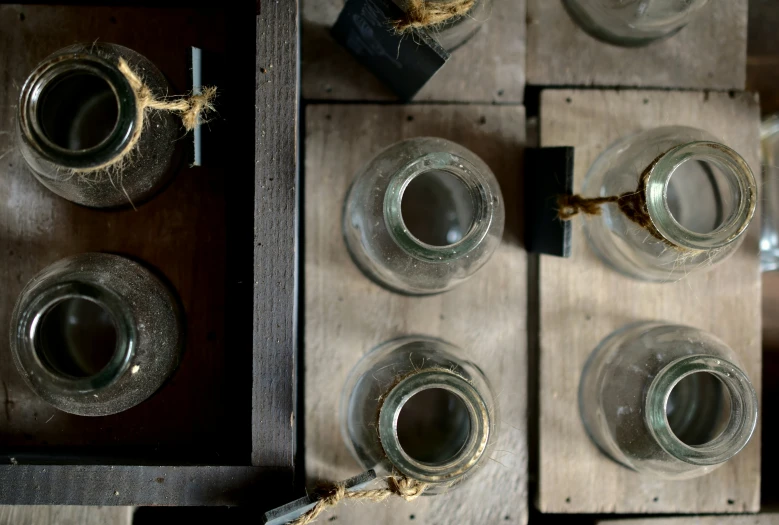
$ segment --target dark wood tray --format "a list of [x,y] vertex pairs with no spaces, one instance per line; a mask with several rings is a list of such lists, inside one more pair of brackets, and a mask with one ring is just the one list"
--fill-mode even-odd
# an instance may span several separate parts
[[[291,493],[293,468],[293,338],[297,85],[297,15],[294,3],[269,3],[261,15],[257,6],[204,9],[113,7],[0,6],[0,464],[0,504],[193,505],[275,504]],[[14,145],[15,110],[20,86],[33,67],[49,53],[72,43],[96,40],[122,44],[147,56],[168,78],[175,94],[189,90],[189,50],[193,45],[224,59],[220,64],[218,113],[205,147],[211,158],[206,168],[183,167],[164,191],[135,210],[103,211],[84,208],[61,199],[41,186],[27,169]],[[166,277],[179,294],[187,315],[187,345],[180,368],[155,396],[134,408],[109,417],[89,418],[66,414],[50,407],[25,387],[12,362],[8,346],[9,316],[21,288],[39,271],[62,257],[89,251],[115,252],[140,260]]]

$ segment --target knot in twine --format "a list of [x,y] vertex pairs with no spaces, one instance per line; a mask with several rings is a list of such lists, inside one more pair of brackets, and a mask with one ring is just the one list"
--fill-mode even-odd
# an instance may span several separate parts
[[144,129],[146,111],[150,109],[175,113],[181,118],[182,124],[187,132],[191,131],[199,124],[203,122],[202,117],[205,113],[214,110],[213,102],[216,96],[217,88],[212,86],[202,88],[201,93],[179,98],[163,100],[155,98],[151,90],[130,67],[124,58],[119,58],[118,68],[127,80],[135,95],[136,101],[136,124],[132,136],[122,151],[112,159],[100,165],[84,169],[76,169],[72,171],[77,174],[83,174],[106,171],[110,168],[120,168],[138,144]]
[[654,225],[649,214],[646,198],[646,187],[650,173],[659,160],[663,157],[664,153],[654,160],[640,175],[637,189],[631,192],[627,192],[620,195],[594,198],[586,198],[579,195],[559,195],[558,200],[558,219],[565,221],[570,220],[580,213],[593,216],[601,214],[601,208],[602,204],[616,203],[620,211],[631,221],[644,229],[655,238],[671,246],[676,247],[659,232]]
[[434,26],[464,15],[470,11],[478,0],[443,0],[439,1],[423,0],[408,0],[404,15],[399,19],[391,22],[396,31],[403,33],[412,29],[429,27]]
[[399,479],[392,476],[387,478],[387,488],[368,490],[347,491],[343,484],[337,484],[329,486],[322,491],[322,496],[313,508],[294,520],[290,521],[287,525],[307,525],[316,520],[318,516],[328,509],[333,507],[343,500],[349,499],[366,501],[381,502],[393,495],[397,495],[407,501],[413,501],[423,494],[428,485],[424,483],[405,477]]

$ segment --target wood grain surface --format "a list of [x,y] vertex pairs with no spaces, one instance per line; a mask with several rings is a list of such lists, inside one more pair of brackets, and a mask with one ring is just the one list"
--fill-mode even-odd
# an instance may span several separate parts
[[[519,241],[521,226],[515,204],[520,201],[522,149],[525,137],[524,108],[519,106],[435,105],[392,106],[312,105],[307,110],[305,169],[305,319],[305,357],[306,473],[309,481],[345,479],[364,470],[350,455],[340,435],[338,407],[342,387],[350,370],[365,353],[384,341],[403,335],[421,334],[440,337],[462,348],[468,357],[484,370],[496,393],[500,414],[500,431],[492,458],[466,483],[449,493],[408,503],[399,499],[380,504],[342,504],[325,518],[351,524],[421,523],[426,524],[475,523],[525,523],[527,519],[527,454],[526,254]],[[491,260],[473,278],[452,291],[432,297],[414,298],[387,292],[364,276],[351,261],[341,234],[341,211],[346,192],[357,170],[383,148],[399,140],[418,136],[438,136],[460,143],[484,159],[499,179],[507,208],[507,224],[503,242]]]
[[747,90],[759,92],[761,97],[761,109],[764,115],[779,111],[779,34],[776,30],[779,25],[779,3],[774,0],[749,0],[748,48],[747,67]]
[[707,516],[667,518],[640,518],[620,520],[610,520],[597,522],[600,525],[779,525],[779,514],[757,514],[759,515],[739,516]]
[[[415,101],[522,102],[525,83],[525,0],[493,0],[492,14],[476,35],[464,45],[453,52],[450,60],[415,97]],[[330,30],[345,4],[345,0],[302,0],[302,80],[303,98],[311,100],[335,100],[368,101],[396,100],[396,96],[351,56],[347,50],[334,41],[330,35]]]
[[296,313],[297,179],[298,91],[297,0],[281,2],[265,2],[257,19],[256,92],[257,129],[255,133],[254,282],[254,378],[252,412],[252,464],[293,469],[294,431],[296,325]]
[[747,24],[747,0],[712,1],[687,27],[672,37],[641,48],[623,48],[598,41],[578,27],[558,0],[528,0],[528,34],[527,83],[533,85],[574,85],[664,87],[708,89],[744,89],[746,74]]
[[0,525],[132,525],[133,507],[90,507],[68,506],[0,506]]
[[[573,234],[573,254],[571,259],[540,257],[540,460],[538,506],[543,513],[703,513],[754,512],[760,509],[760,429],[742,452],[715,472],[695,480],[670,482],[645,478],[603,456],[586,434],[578,413],[577,390],[584,362],[596,345],[614,330],[634,321],[656,319],[691,325],[713,333],[730,345],[739,355],[759,395],[761,388],[761,287],[756,234],[760,221],[754,221],[747,240],[730,259],[708,272],[692,274],[675,283],[659,284],[633,281],[607,268],[588,247],[582,229],[582,219],[575,219]],[[708,130],[740,153],[759,174],[759,108],[755,95],[689,92],[548,90],[541,93],[541,146],[575,146],[575,192],[581,187],[584,175],[596,157],[612,142],[633,132],[663,125],[688,125]]]

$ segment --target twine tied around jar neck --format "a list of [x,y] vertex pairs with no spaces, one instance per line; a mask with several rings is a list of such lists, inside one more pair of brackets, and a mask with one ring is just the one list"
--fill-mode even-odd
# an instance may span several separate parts
[[654,225],[649,214],[646,195],[648,179],[652,170],[666,153],[662,153],[640,174],[637,190],[614,196],[587,198],[580,195],[558,195],[558,218],[566,222],[581,213],[592,216],[601,214],[601,206],[610,203],[615,203],[623,214],[632,222],[644,229],[653,237],[673,247],[678,248],[661,234]]
[[404,15],[399,19],[391,22],[396,31],[401,34],[414,29],[426,28],[435,26],[466,14],[473,8],[478,0],[443,0],[439,1],[423,0],[408,0],[405,9]]
[[424,483],[405,477],[398,477],[390,476],[386,479],[387,483],[387,488],[367,490],[347,491],[343,484],[334,484],[320,489],[320,498],[314,507],[294,520],[290,521],[286,525],[306,525],[315,521],[320,514],[333,507],[343,500],[351,500],[381,502],[394,495],[398,496],[409,502],[414,500],[423,494],[428,485]]
[[[72,170],[74,174],[91,174],[111,171],[113,169],[120,169],[123,164],[136,147],[144,130],[147,110],[165,111],[177,114],[181,119],[184,129],[188,132],[192,130],[199,124],[204,123],[203,116],[207,113],[215,109],[213,103],[217,93],[217,88],[213,86],[203,87],[201,93],[167,99],[157,99],[150,89],[128,64],[124,58],[120,58],[118,64],[119,71],[125,76],[135,95],[136,101],[136,126],[128,143],[120,153],[105,163],[87,168]],[[107,178],[113,182],[110,176]]]

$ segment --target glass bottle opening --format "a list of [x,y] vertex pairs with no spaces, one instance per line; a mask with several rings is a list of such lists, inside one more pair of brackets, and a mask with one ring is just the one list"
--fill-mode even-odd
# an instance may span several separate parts
[[695,233],[711,233],[731,219],[738,207],[739,191],[721,164],[703,159],[692,158],[685,161],[676,168],[669,178],[667,200],[670,211],[674,219],[683,227]]
[[116,95],[107,81],[99,76],[88,71],[78,71],[64,74],[53,79],[45,86],[41,94],[37,113],[38,123],[45,136],[55,145],[71,151],[85,150],[99,145],[109,138],[117,125],[119,112],[119,102]]
[[403,192],[401,206],[402,219],[409,232],[420,241],[431,246],[445,246],[457,243],[466,235],[473,225],[475,214],[473,199],[470,190],[460,178],[453,174],[443,170],[431,170],[418,175],[409,182]]
[[33,341],[35,351],[42,363],[55,373],[63,377],[85,378],[97,375],[107,367],[118,351],[118,337],[116,323],[111,313],[105,306],[85,297],[67,297],[49,307],[43,314],[39,322],[34,328]]
[[727,387],[715,375],[705,372],[698,372],[686,376],[677,383],[669,395],[666,404],[666,416],[671,430],[678,439],[685,444],[692,447],[699,446],[712,442],[724,432],[731,417],[731,399]]
[[413,459],[425,464],[439,464],[449,461],[460,453],[467,442],[471,429],[469,413],[461,398],[448,390],[437,388],[431,388],[415,393],[402,407],[398,416],[396,432],[401,448]]

